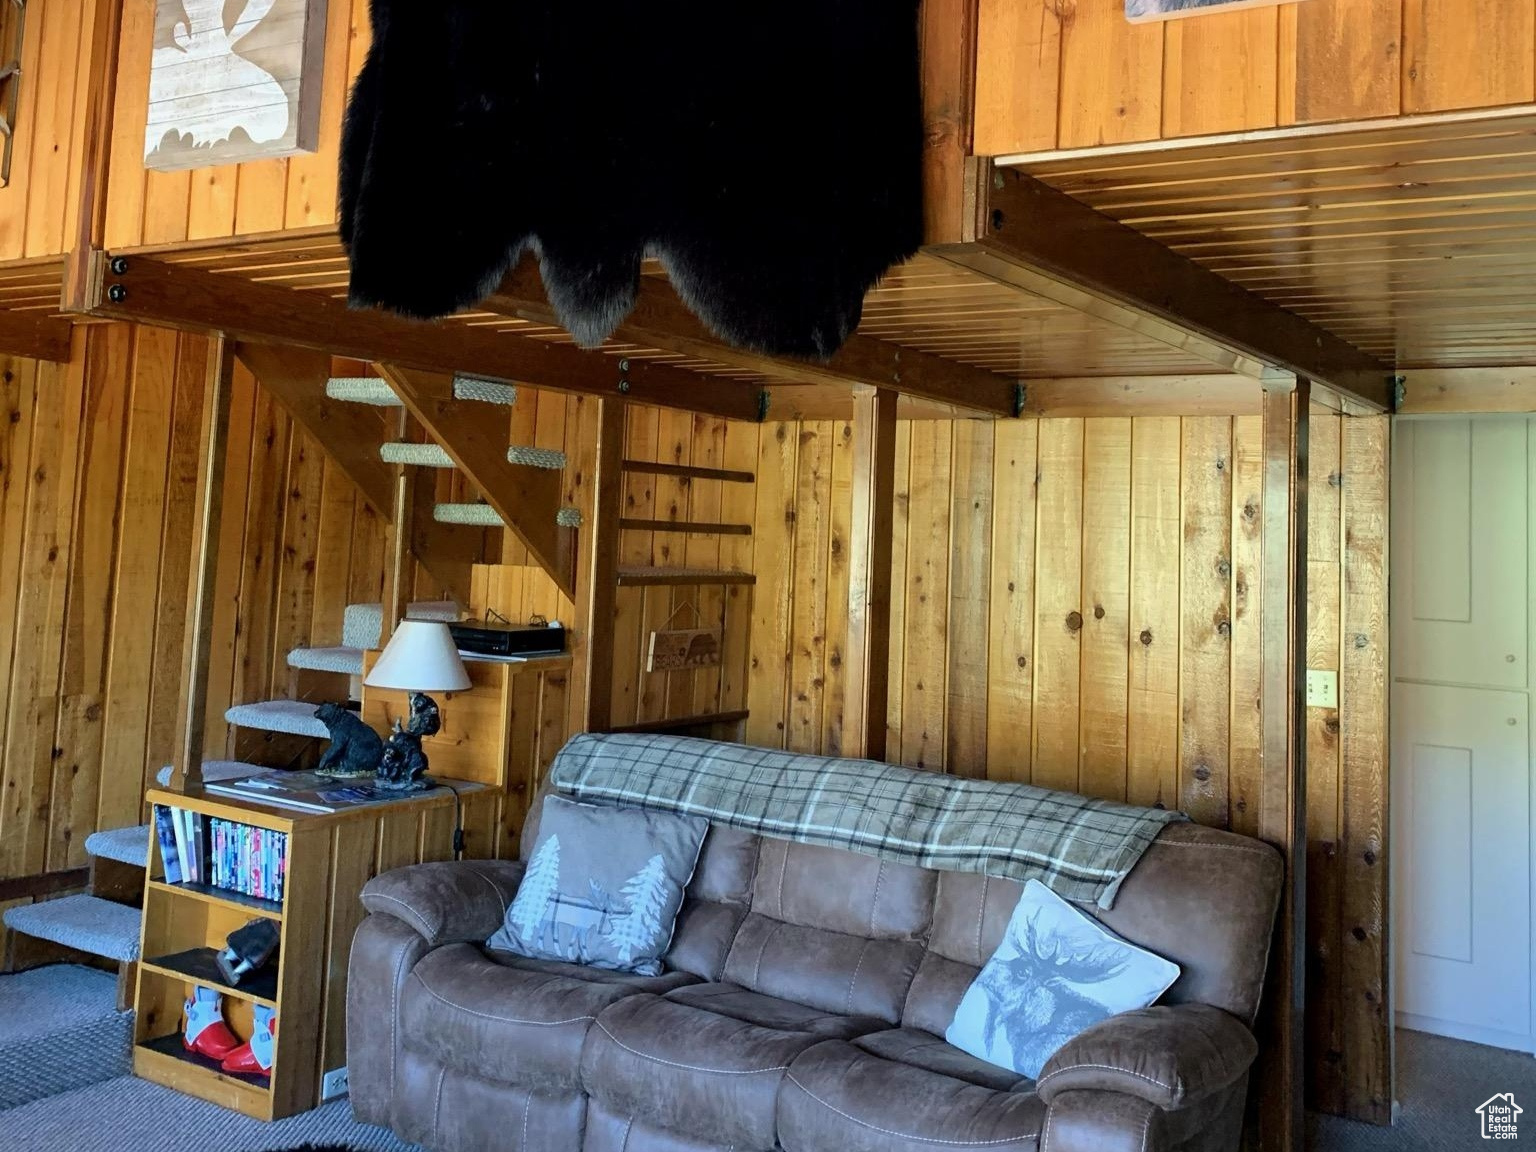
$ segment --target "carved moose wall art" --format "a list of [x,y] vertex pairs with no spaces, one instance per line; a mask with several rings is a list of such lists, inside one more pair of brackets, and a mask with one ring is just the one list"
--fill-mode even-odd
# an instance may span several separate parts
[[326,0],[157,0],[145,142],[145,167],[165,171],[243,162],[315,150],[318,142],[320,91],[323,69]]

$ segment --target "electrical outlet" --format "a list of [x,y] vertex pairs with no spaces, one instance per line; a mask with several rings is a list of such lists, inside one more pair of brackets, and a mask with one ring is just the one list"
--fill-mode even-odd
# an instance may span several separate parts
[[347,1068],[344,1066],[325,1073],[322,1082],[322,1101],[328,1101],[348,1093],[349,1089],[348,1074]]
[[1338,704],[1338,675],[1336,671],[1328,670],[1314,670],[1308,669],[1306,681],[1306,703],[1309,708],[1336,708]]

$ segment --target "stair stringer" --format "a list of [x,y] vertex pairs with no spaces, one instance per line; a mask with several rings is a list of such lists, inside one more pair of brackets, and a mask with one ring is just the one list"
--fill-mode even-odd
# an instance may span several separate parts
[[557,523],[563,497],[563,477],[559,471],[521,466],[508,460],[504,431],[455,399],[452,376],[381,364],[377,367],[410,412],[450,457],[510,530],[527,548],[530,556],[568,596],[575,596],[575,529]]

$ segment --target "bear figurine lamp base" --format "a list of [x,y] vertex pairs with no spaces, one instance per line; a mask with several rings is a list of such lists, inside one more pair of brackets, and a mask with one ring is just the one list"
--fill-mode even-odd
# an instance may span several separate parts
[[432,787],[425,777],[428,764],[421,740],[436,733],[441,726],[438,706],[426,693],[434,691],[450,692],[466,690],[472,685],[446,623],[408,620],[399,623],[394,634],[364,683],[370,687],[410,691],[410,716],[403,722],[397,717],[378,766],[376,786],[387,791],[412,792]]

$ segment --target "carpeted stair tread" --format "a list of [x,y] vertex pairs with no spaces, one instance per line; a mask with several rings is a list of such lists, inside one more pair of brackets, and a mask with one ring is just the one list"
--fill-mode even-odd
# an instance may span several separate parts
[[[58,964],[0,977],[0,1111],[125,1075],[129,1070],[133,1014],[116,1012],[116,977],[106,972],[75,965]],[[22,1148],[27,1146],[8,1139],[0,1120],[0,1148]]]
[[434,518],[438,523],[487,527],[504,527],[504,522],[490,505],[482,503],[437,503],[434,508]]
[[[202,775],[205,784],[240,778],[271,770],[261,766],[245,762],[221,760],[212,760],[201,763]],[[171,783],[174,767],[168,764],[156,774],[156,782],[161,787],[168,787]]]
[[287,659],[289,667],[297,669],[353,675],[362,675],[363,669],[364,649],[348,646],[298,648],[289,652]]
[[319,738],[328,738],[328,729],[314,714],[318,705],[313,702],[280,699],[233,706],[226,711],[225,718],[229,724],[243,728]]
[[149,829],[147,825],[99,831],[88,836],[85,843],[85,848],[88,855],[142,868],[147,867]]
[[383,462],[411,466],[447,469],[455,466],[451,457],[440,445],[434,444],[403,442],[387,442],[380,446],[380,457]]
[[[382,605],[375,602],[348,605],[344,611],[342,646],[368,650],[379,648],[381,643],[383,614]],[[406,615],[408,619],[447,622],[458,622],[460,615],[459,605],[452,601],[420,601],[408,603]]]
[[330,399],[343,402],[364,404],[380,407],[398,408],[404,406],[384,379],[369,377],[342,377],[328,379],[326,386],[326,396]]
[[140,909],[88,895],[72,895],[8,909],[3,916],[4,924],[13,931],[120,962],[138,959],[140,947]]

